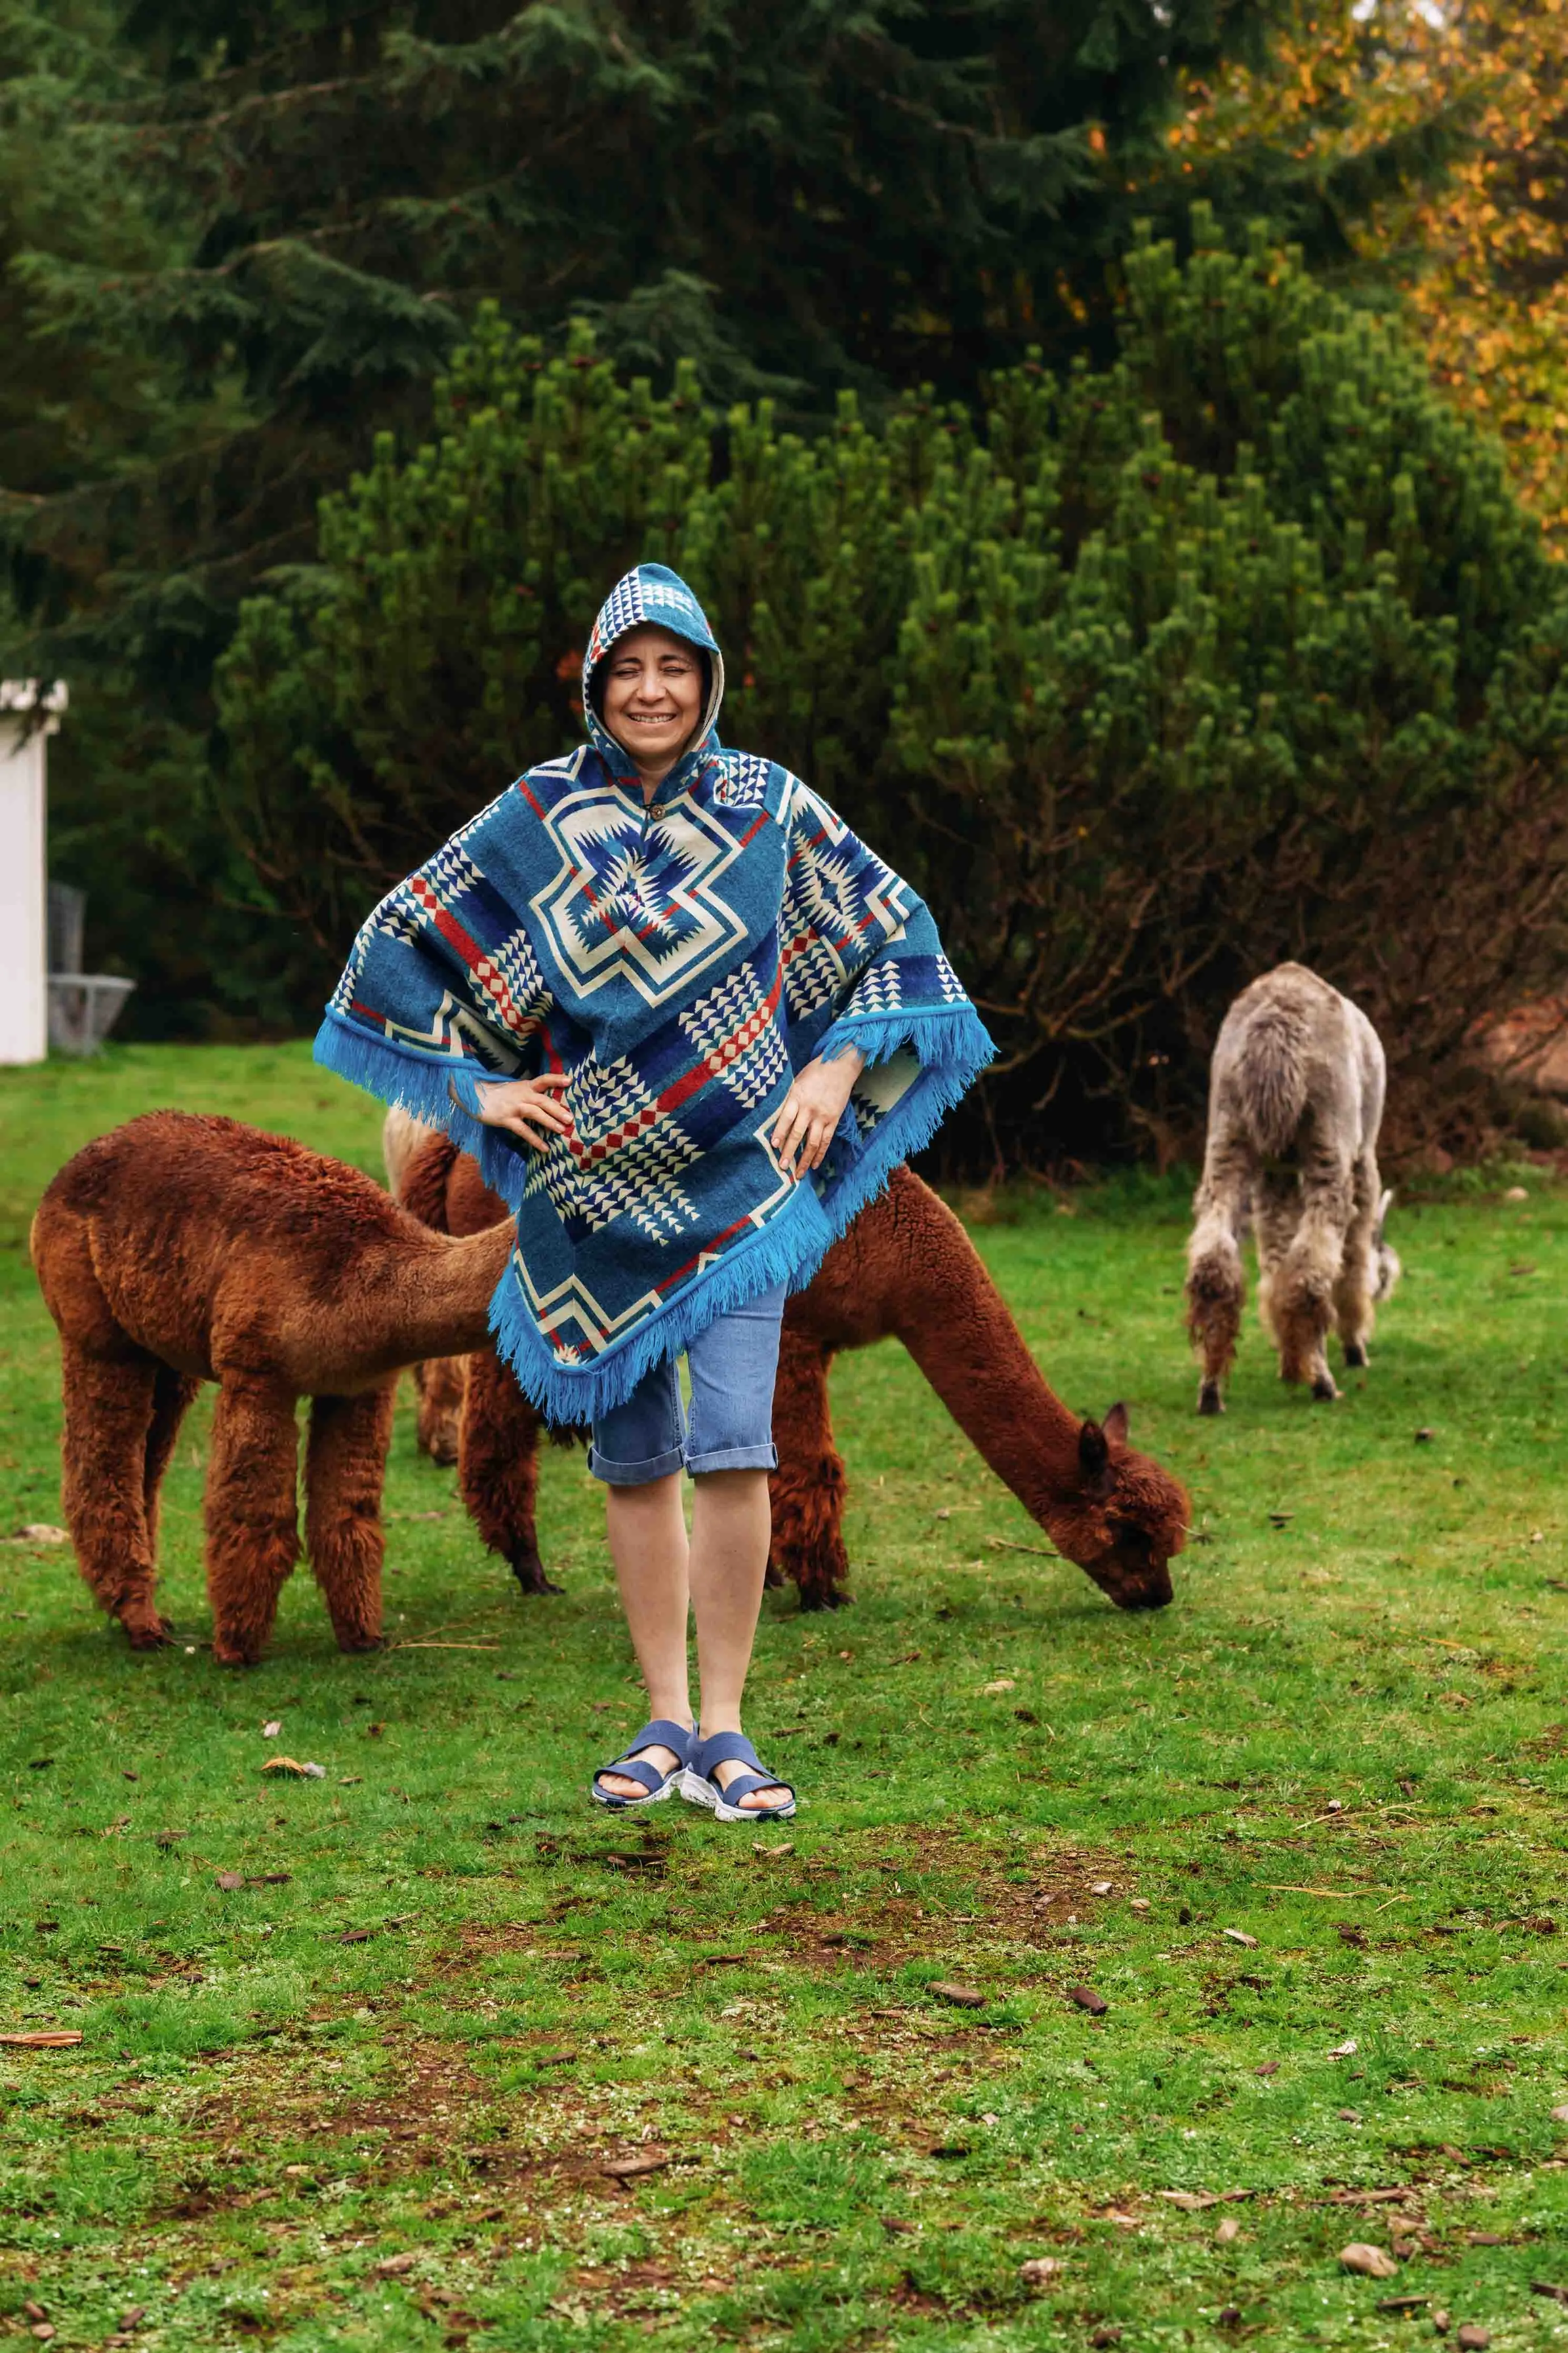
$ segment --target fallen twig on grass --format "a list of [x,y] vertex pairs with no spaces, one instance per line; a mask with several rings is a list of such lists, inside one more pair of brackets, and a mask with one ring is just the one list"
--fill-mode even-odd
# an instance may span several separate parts
[[[1369,1894],[1391,1894],[1385,1889],[1375,1885],[1342,1890],[1310,1885],[1274,1883],[1258,1883],[1268,1892],[1288,1892],[1338,1901],[1358,1900]],[[1408,1896],[1394,1892],[1390,1900],[1410,1900]]]

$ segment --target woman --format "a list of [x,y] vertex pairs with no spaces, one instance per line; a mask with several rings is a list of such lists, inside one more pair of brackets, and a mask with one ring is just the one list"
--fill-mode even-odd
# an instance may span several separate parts
[[[609,1545],[653,1719],[591,1786],[594,1799],[618,1810],[680,1793],[730,1822],[791,1815],[795,1792],[768,1773],[742,1733],[742,1703],[769,1553],[773,1392],[784,1300],[991,1057],[991,1042],[952,972],[922,902],[797,778],[768,760],[722,748],[715,728],[725,682],[719,648],[695,596],[665,566],[642,564],[620,581],[596,618],[583,666],[586,745],[526,774],[385,899],[363,926],[316,1041],[316,1059],[453,1134],[518,1214],[517,1248],[492,1304],[491,1325],[525,1392],[555,1421],[592,1423],[591,1469],[606,1486]],[[688,1695],[688,1611],[695,1616],[701,1715],[694,1730]],[[676,1359],[686,1353],[693,1398],[683,1415]],[[681,1471],[696,1482],[689,1540]]]

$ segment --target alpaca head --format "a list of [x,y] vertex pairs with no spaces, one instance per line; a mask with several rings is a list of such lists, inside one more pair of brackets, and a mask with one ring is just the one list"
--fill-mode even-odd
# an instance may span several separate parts
[[1100,1424],[1086,1419],[1078,1435],[1078,1476],[1072,1494],[1059,1501],[1051,1516],[1051,1532],[1059,1548],[1089,1575],[1118,1607],[1129,1610],[1165,1607],[1173,1598],[1168,1562],[1184,1546],[1190,1517],[1190,1503],[1181,1483],[1148,1457],[1128,1446],[1129,1417],[1125,1405],[1112,1405]]
[[1385,1189],[1382,1195],[1370,1245],[1369,1289],[1374,1303],[1382,1303],[1391,1295],[1402,1273],[1402,1263],[1396,1250],[1384,1239],[1384,1229],[1386,1216],[1394,1197],[1392,1189]]

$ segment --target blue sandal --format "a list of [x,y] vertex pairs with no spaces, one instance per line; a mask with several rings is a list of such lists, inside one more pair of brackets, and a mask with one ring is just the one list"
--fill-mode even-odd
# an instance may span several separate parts
[[[694,1728],[658,1718],[649,1722],[634,1738],[621,1756],[597,1770],[589,1788],[593,1800],[611,1810],[635,1810],[667,1799],[681,1778],[695,1739]],[[641,1783],[647,1794],[637,1799],[603,1789],[598,1786],[603,1774],[614,1773]],[[678,1764],[665,1774],[640,1753],[656,1745],[674,1751]]]
[[[790,1819],[796,1810],[794,1788],[780,1778],[764,1770],[750,1741],[737,1732],[718,1732],[705,1740],[694,1739],[681,1781],[681,1795],[689,1801],[710,1809],[720,1821],[767,1822]],[[738,1802],[747,1795],[765,1787],[783,1787],[790,1791],[785,1801],[749,1809]],[[735,1776],[724,1788],[713,1778],[713,1767],[726,1761],[735,1761],[749,1768]]]

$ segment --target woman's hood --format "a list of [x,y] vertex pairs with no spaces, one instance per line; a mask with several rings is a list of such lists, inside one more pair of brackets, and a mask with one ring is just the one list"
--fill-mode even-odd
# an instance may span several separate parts
[[593,745],[618,769],[627,765],[629,755],[607,730],[594,705],[591,690],[594,672],[620,638],[638,626],[656,625],[699,648],[709,659],[710,682],[706,705],[679,765],[696,752],[717,747],[716,723],[724,691],[723,659],[702,607],[689,587],[672,569],[658,564],[640,564],[626,573],[607,596],[595,622],[583,661],[583,703],[584,725]]

